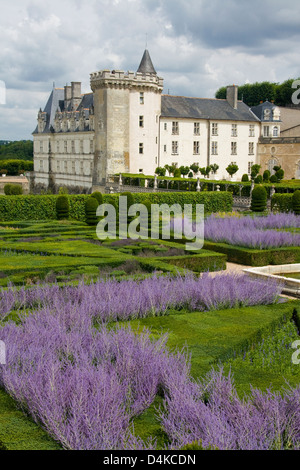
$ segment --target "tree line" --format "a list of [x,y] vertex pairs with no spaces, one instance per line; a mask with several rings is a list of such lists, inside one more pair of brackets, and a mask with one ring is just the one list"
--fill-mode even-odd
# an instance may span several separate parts
[[[239,87],[238,92],[238,99],[241,100],[250,107],[259,105],[261,101],[273,101],[278,106],[288,106],[292,104],[292,96],[295,90],[292,85],[296,79],[289,79],[281,83],[274,83],[266,81],[262,82],[257,82],[253,84],[246,84]],[[214,94],[217,99],[226,99],[227,86],[223,86]]]
[[33,142],[30,140],[23,140],[21,141],[15,141],[8,143],[0,143],[0,160],[15,160],[13,159],[33,161]]

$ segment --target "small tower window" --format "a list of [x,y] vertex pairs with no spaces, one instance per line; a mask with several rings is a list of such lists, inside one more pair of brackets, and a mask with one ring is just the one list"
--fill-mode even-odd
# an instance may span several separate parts
[[139,127],[143,128],[144,126],[144,116],[139,116]]
[[143,154],[144,152],[144,145],[145,144],[141,143],[139,145],[139,154]]
[[144,93],[142,92],[140,92],[140,104],[144,104]]

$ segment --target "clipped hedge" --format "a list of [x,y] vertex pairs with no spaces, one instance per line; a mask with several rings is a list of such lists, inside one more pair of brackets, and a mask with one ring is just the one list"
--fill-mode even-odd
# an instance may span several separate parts
[[216,243],[208,241],[204,241],[204,249],[210,250],[221,253],[226,254],[229,262],[250,266],[257,267],[269,265],[275,265],[299,263],[300,261],[300,247],[286,247],[263,250],[254,249],[238,247],[223,243]]
[[275,212],[290,212],[293,210],[293,206],[292,202],[293,194],[281,194],[277,193],[273,195],[271,202],[271,210]]
[[[0,196],[0,221],[43,220],[56,220],[57,216],[56,211],[56,202],[59,195],[22,195],[20,196]],[[233,198],[231,193],[227,192],[197,192],[177,193],[169,192],[167,193],[136,193],[132,194],[134,203],[143,203],[147,201],[157,204],[169,204],[167,205],[179,204],[183,208],[185,204],[191,204],[195,207],[196,204],[204,204],[205,208],[205,213],[222,212],[232,211]],[[77,220],[85,222],[86,218],[85,208],[86,200],[92,196],[86,195],[67,195],[69,201],[70,211],[69,215],[71,219]],[[113,203],[118,211],[119,194],[108,194],[103,196],[103,203]]]

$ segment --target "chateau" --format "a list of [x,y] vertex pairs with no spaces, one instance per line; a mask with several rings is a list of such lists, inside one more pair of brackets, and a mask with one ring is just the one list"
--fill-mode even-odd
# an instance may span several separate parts
[[127,173],[154,175],[156,167],[174,164],[188,166],[196,162],[201,168],[215,163],[219,166],[215,179],[229,179],[225,168],[231,163],[236,163],[239,168],[236,178],[240,179],[244,173],[251,174],[251,166],[258,161],[260,140],[280,137],[280,109],[268,101],[253,109],[237,99],[238,87],[233,85],[227,88],[227,100],[182,97],[163,94],[163,78],[158,77],[149,53],[146,49],[137,72],[131,72],[103,70],[90,75],[91,93],[82,94],[80,82],[73,82],[63,88],[53,88],[44,110],[39,110],[37,127],[33,133],[34,143],[34,175],[35,183],[77,186],[89,190],[93,187],[104,188],[109,175]]

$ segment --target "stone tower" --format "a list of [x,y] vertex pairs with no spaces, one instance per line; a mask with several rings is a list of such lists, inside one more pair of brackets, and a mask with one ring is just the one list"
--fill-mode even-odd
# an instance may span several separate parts
[[137,72],[112,71],[106,70],[91,74],[90,78],[91,86],[94,96],[95,128],[95,152],[94,161],[93,184],[104,184],[108,175],[121,173],[141,171],[146,174],[151,169],[151,174],[158,157],[159,121],[161,110],[161,95],[163,88],[163,79],[158,77],[153,65],[148,51],[146,49]]

